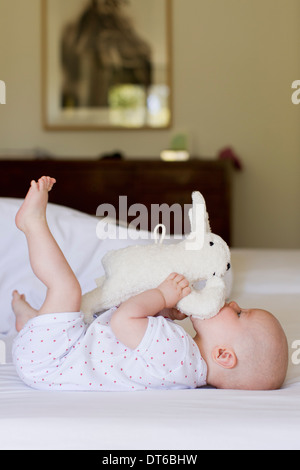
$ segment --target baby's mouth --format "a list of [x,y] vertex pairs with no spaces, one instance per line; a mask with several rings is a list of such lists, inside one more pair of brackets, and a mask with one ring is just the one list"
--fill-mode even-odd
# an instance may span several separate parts
[[223,309],[228,307],[230,305],[227,303],[225,303],[223,307],[222,307],[218,313],[219,315],[221,313]]

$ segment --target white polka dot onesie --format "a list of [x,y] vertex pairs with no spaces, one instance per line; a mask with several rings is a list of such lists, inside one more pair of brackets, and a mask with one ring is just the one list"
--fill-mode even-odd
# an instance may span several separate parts
[[15,340],[13,348],[13,356],[17,371],[21,379],[31,387],[42,390],[115,391],[134,391],[160,389],[175,389],[196,388],[206,385],[207,368],[196,344],[183,328],[172,321],[161,316],[148,318],[148,325],[145,335],[138,347],[133,350],[127,347],[116,338],[110,327],[110,321],[114,308],[99,317],[88,327],[84,324],[82,313],[64,313],[39,316],[28,322]]

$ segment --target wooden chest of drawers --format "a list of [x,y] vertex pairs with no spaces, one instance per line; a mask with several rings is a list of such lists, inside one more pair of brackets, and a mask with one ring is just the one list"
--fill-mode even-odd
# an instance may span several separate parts
[[[166,204],[170,206],[174,204],[187,205],[191,204],[191,195],[193,191],[199,190],[205,197],[210,218],[212,232],[219,234],[230,245],[230,169],[227,161],[192,159],[186,162],[165,162],[158,160],[94,160],[82,159],[78,160],[64,159],[55,160],[0,160],[1,185],[0,190],[0,197],[12,197],[23,198],[27,191],[31,180],[36,179],[45,174],[55,177],[57,181],[55,189],[51,194],[50,202],[64,205],[96,216],[97,207],[102,204],[110,204],[119,209],[119,196],[127,196],[127,207],[142,203],[147,209],[150,217],[152,204]],[[148,226],[139,228],[146,229],[152,228],[149,219]]]

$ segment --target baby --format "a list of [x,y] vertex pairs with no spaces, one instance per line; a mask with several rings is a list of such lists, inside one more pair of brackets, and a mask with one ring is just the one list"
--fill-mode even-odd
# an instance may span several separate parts
[[134,391],[140,390],[197,388],[208,384],[217,388],[263,390],[277,389],[281,387],[285,379],[288,361],[288,350],[286,337],[278,321],[268,312],[256,309],[243,310],[234,302],[225,305],[215,317],[205,321],[191,317],[197,335],[193,338],[173,320],[180,320],[186,317],[172,307],[191,292],[188,282],[181,274],[173,273],[158,287],[135,296],[100,316],[88,328],[84,323],[80,309],[82,293],[79,283],[52,235],[47,224],[46,213],[48,194],[55,182],[54,178],[42,177],[38,182],[32,181],[30,189],[16,217],[16,225],[26,235],[31,266],[35,274],[47,287],[46,299],[39,310],[33,309],[26,301],[24,296],[14,290],[12,303],[16,318],[16,328],[19,333],[13,345],[13,356],[17,371],[23,381],[31,387],[42,390]]

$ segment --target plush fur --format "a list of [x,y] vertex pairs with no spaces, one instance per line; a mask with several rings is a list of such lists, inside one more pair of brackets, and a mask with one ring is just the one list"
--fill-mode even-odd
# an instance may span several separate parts
[[[228,247],[221,237],[211,233],[205,201],[202,195],[198,191],[192,194],[193,206],[189,213],[191,225],[191,234],[181,242],[166,245],[160,244],[154,244],[143,246],[132,246],[107,253],[102,260],[105,275],[96,281],[97,288],[83,296],[82,307],[86,323],[91,323],[94,319],[94,315],[120,304],[132,296],[152,288],[156,288],[170,273],[177,272],[184,275],[189,281],[192,292],[177,304],[177,308],[186,315],[197,316],[202,319],[207,319],[216,315],[225,304],[225,290],[224,275],[230,267],[230,252]],[[197,290],[196,286],[199,281],[204,281],[205,285],[201,290]]]

